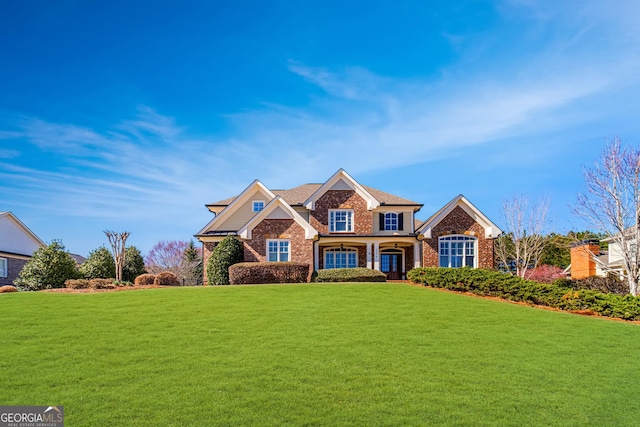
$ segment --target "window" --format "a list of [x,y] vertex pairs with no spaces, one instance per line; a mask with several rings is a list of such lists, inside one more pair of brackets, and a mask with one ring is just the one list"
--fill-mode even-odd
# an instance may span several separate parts
[[281,240],[267,240],[267,261],[272,262],[285,262],[289,261],[289,246],[290,248],[289,240]]
[[264,207],[264,201],[253,201],[253,212],[260,212]]
[[403,213],[388,212],[386,213],[379,213],[379,227],[381,231],[403,231],[403,223],[404,217]]
[[353,210],[329,210],[329,232],[353,232]]
[[475,267],[476,263],[475,258],[476,249],[475,249],[477,238],[466,236],[446,236],[439,239],[439,266],[442,267],[456,268],[463,267]]
[[332,249],[326,249],[325,252],[324,269],[344,268],[357,268],[357,250],[352,248],[334,248]]
[[5,258],[0,258],[0,277],[6,278],[8,275],[7,259]]

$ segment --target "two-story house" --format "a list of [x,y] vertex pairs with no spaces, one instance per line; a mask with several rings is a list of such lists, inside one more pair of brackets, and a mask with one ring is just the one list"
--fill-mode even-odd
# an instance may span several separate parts
[[274,261],[295,261],[308,263],[315,269],[366,267],[386,272],[388,279],[403,279],[410,268],[426,266],[460,267],[464,266],[493,268],[493,241],[502,231],[460,194],[423,223],[414,217],[423,205],[359,183],[341,168],[325,182],[320,184],[306,184],[286,190],[271,190],[256,180],[237,196],[205,205],[216,216],[195,236],[202,242],[205,265],[216,244],[229,234],[238,236],[244,243],[244,260],[257,262]]

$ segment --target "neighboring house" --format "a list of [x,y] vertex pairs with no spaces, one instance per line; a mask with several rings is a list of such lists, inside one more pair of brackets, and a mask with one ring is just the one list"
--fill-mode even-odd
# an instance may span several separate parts
[[620,246],[620,242],[612,236],[601,241],[608,243],[608,250],[601,253],[599,240],[588,240],[577,242],[571,245],[570,253],[571,259],[571,264],[564,270],[573,279],[581,279],[594,276],[604,277],[611,274],[616,275],[623,280],[625,271],[624,262],[624,258]]
[[0,212],[0,285],[11,285],[16,278],[23,267],[38,248],[45,246],[44,242],[39,238],[14,215],[10,212]]
[[325,182],[320,184],[306,184],[286,190],[270,190],[257,180],[252,183],[238,196],[205,205],[216,216],[195,236],[202,242],[205,266],[217,243],[229,234],[237,236],[244,244],[244,260],[257,262],[274,261],[293,261],[309,263],[314,269],[365,267],[383,271],[390,280],[406,278],[406,272],[415,267],[427,266],[459,267],[463,266],[493,268],[493,241],[502,231],[464,197],[459,195],[423,223],[414,217],[423,205],[358,183],[341,168]]

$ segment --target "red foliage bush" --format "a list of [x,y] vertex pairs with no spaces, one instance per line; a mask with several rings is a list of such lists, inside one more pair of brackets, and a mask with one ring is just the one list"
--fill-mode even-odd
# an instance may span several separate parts
[[309,281],[310,265],[306,263],[292,262],[245,262],[235,264],[229,267],[229,280],[230,284],[257,284],[280,283],[305,283]]
[[179,278],[173,273],[168,271],[164,271],[156,275],[154,282],[154,285],[175,286],[180,286],[181,284]]
[[537,268],[528,270],[525,277],[530,280],[542,283],[551,283],[556,280],[567,276],[564,273],[562,268],[545,264],[537,267]]
[[157,276],[154,274],[141,274],[135,278],[134,283],[136,286],[149,285],[153,285]]
[[18,289],[15,287],[10,285],[0,286],[0,293],[18,292]]

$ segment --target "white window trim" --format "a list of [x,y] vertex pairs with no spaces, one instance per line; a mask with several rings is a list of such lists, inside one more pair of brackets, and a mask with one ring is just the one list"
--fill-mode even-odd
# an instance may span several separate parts
[[[479,258],[478,249],[478,238],[474,236],[464,235],[455,234],[455,235],[440,236],[438,240],[438,267],[440,267],[440,260],[441,258],[440,247],[442,240],[450,242],[455,240],[450,239],[453,237],[463,237],[466,239],[460,240],[465,242],[472,241],[473,245],[474,256],[473,266],[464,265],[466,262],[466,253],[463,253],[462,257],[463,263],[463,267],[467,267],[478,268],[478,262]],[[444,268],[461,268],[459,267],[441,267]],[[449,266],[451,263],[451,258],[449,258]],[[449,253],[448,257],[452,257],[449,251]],[[450,245],[448,250],[450,251]]]
[[[355,229],[354,213],[354,209],[329,209],[328,214],[328,229],[330,233],[353,233]],[[350,222],[351,228],[343,231],[332,230],[332,221],[335,228],[335,216],[333,222],[331,219],[336,212],[348,212],[350,215]],[[347,226],[349,221],[347,219]]]
[[[383,226],[384,226],[383,230],[386,231],[398,231],[399,229],[399,213],[397,212],[385,212],[384,215],[384,222]],[[387,215],[395,215],[396,217],[396,224],[395,229],[391,229],[387,228],[387,222],[386,224]]]
[[[355,267],[348,267],[348,255],[347,258],[347,267],[344,268],[358,268],[359,257],[358,248],[352,247],[339,247],[335,246],[337,247],[332,247],[324,248],[323,253],[323,266],[326,270],[327,266],[327,253],[339,253],[343,252],[348,253],[355,253]],[[344,267],[339,267],[335,267],[335,258],[334,261],[334,265],[333,269],[338,268],[343,268]]]
[[[272,262],[269,258],[270,253],[269,250],[269,243],[272,242],[278,242],[278,247],[277,258],[278,258],[276,262],[286,262],[291,261],[291,243],[290,239],[268,239],[266,240],[265,257],[267,262]],[[283,241],[288,243],[287,247],[288,251],[286,252],[288,256],[287,257],[287,261],[282,261],[280,258],[280,254],[285,252],[280,252],[280,246],[279,242],[283,242]]]
[[1,268],[0,269],[0,277],[3,278],[7,278],[8,276],[8,259],[6,258],[0,258],[0,265],[4,264],[5,265]]
[[[252,211],[255,212],[260,212],[266,205],[265,201],[263,200],[252,200]],[[262,203],[262,208],[258,210],[256,210],[256,203]]]

